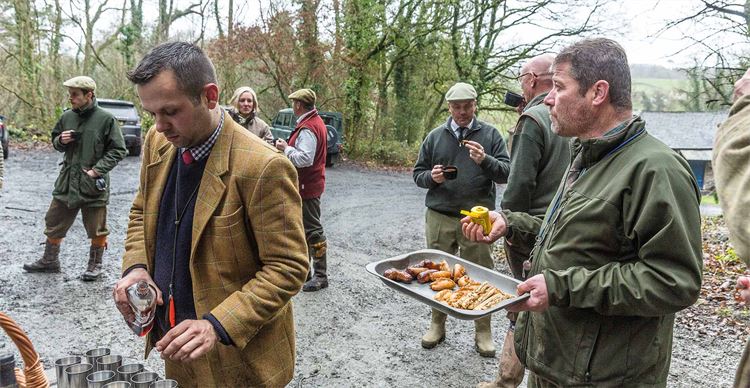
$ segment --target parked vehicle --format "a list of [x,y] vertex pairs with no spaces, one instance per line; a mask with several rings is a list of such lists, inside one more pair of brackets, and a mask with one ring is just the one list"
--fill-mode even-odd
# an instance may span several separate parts
[[121,128],[129,155],[134,156],[140,155],[142,146],[141,120],[137,110],[132,102],[120,100],[106,99],[97,99],[98,106],[108,111],[115,116],[119,123]]
[[5,116],[0,115],[0,145],[2,146],[3,154],[3,158],[6,159],[8,158],[9,146],[9,133],[8,128],[4,125]]
[[[327,144],[326,167],[332,167],[339,158],[343,145],[344,126],[343,115],[338,112],[317,111],[319,115],[326,125],[327,131]],[[295,127],[297,118],[290,107],[279,111],[271,122],[271,131],[274,138],[287,140]]]

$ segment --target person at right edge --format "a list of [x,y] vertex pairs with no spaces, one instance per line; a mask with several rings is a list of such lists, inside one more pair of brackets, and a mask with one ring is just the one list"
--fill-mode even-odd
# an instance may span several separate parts
[[[427,247],[455,255],[490,269],[494,268],[489,246],[469,241],[461,234],[460,211],[478,205],[494,210],[496,199],[495,183],[506,183],[508,176],[510,164],[504,140],[496,128],[476,118],[477,104],[477,92],[470,84],[459,82],[452,86],[445,95],[450,115],[447,121],[429,132],[421,146],[419,157],[413,169],[413,178],[417,186],[428,189],[425,200],[425,234]],[[475,321],[475,347],[482,357],[494,357],[496,352],[491,333],[491,315]],[[422,348],[432,349],[445,339],[446,314],[436,309],[432,309],[432,323],[421,341]],[[456,179],[446,179],[442,169],[445,165],[455,165],[458,169]]]
[[287,97],[292,101],[293,114],[298,117],[295,129],[290,135],[288,142],[282,139],[278,139],[275,144],[276,148],[283,151],[297,169],[299,182],[299,189],[302,200],[303,221],[308,247],[312,261],[312,269],[309,273],[309,278],[303,286],[302,290],[306,292],[313,292],[328,287],[327,264],[327,241],[321,222],[320,199],[325,189],[325,166],[327,146],[327,131],[324,123],[315,107],[316,95],[312,89],[299,89]]
[[[716,134],[713,157],[713,165],[716,187],[725,219],[735,251],[746,265],[750,266],[750,212],[750,69],[735,83],[734,94],[734,104],[730,110],[729,117],[720,127]],[[739,388],[750,388],[750,342],[748,342],[736,373],[734,387]],[[737,288],[741,290],[741,295],[746,304],[750,303],[750,277],[740,276],[737,281]]]
[[518,295],[529,293],[530,298],[509,307],[509,311],[520,311],[514,335],[515,347],[519,360],[529,370],[528,387],[588,386],[600,387],[665,387],[669,373],[675,313],[692,305],[699,296],[702,277],[702,248],[699,207],[700,192],[686,160],[649,134],[643,119],[632,114],[630,70],[624,49],[613,40],[598,38],[582,40],[562,50],[553,63],[553,88],[543,102],[550,107],[553,130],[562,137],[573,137],[572,162],[543,221],[526,213],[491,212],[492,229],[488,236],[468,218],[462,219],[464,235],[473,241],[492,242],[503,236],[512,243],[536,234],[537,242],[531,254],[529,278],[517,286]]
[[[552,76],[550,69],[555,57],[551,54],[542,54],[527,61],[521,68],[521,73],[518,78],[524,99],[528,102],[518,120],[510,142],[513,146],[510,151],[511,167],[507,185],[502,198],[501,209],[513,212],[521,212],[542,219],[553,197],[570,161],[570,149],[568,139],[557,135],[552,131],[549,108],[542,102],[552,88]],[[517,314],[509,311],[510,326],[505,337],[499,359],[498,375],[494,381],[480,383],[477,388],[511,387],[515,388],[521,384],[524,376],[524,369],[515,353],[513,336]],[[504,247],[509,266],[515,279],[524,280],[523,264],[529,257],[535,241],[531,238],[527,241],[516,241],[512,244],[505,240]]]

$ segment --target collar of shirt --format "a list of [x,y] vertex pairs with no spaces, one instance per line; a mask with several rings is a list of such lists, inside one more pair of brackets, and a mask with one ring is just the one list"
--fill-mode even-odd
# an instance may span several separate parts
[[630,125],[634,120],[634,118],[632,118],[622,122],[602,135],[602,137],[608,137],[616,135]]
[[190,151],[195,161],[199,161],[205,158],[209,155],[211,150],[217,139],[223,127],[224,121],[224,117],[225,113],[223,109],[221,109],[221,117],[220,122],[209,138],[203,143],[197,146],[188,148],[180,148],[180,155],[186,151]]
[[[460,126],[452,119],[451,118],[450,123],[451,128],[458,138],[459,136],[460,138],[460,132],[459,130]],[[474,124],[474,119],[475,121],[474,117],[472,120],[466,128],[472,128]]]
[[300,123],[310,115],[314,112],[316,112],[316,109],[313,109],[303,114],[296,120],[296,124],[298,124]]

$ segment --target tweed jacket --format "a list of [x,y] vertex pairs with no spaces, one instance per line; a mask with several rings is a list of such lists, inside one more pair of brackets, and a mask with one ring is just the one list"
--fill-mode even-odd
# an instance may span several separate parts
[[[308,270],[307,248],[302,220],[301,200],[297,187],[297,173],[290,161],[281,153],[231,120],[227,120],[208,158],[196,200],[193,223],[190,265],[196,313],[199,318],[209,312],[215,316],[235,343],[232,347],[219,344],[204,357],[189,364],[179,364],[167,361],[167,376],[178,380],[181,386],[211,387],[216,386],[284,386],[292,379],[295,362],[295,333],[291,299],[301,288]],[[153,275],[157,223],[160,201],[177,149],[152,127],[145,139],[139,187],[130,212],[122,269],[141,263]],[[146,357],[152,348],[150,338],[147,342]]]

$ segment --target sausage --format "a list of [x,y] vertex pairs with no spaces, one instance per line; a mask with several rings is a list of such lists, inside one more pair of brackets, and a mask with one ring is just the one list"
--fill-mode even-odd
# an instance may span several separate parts
[[465,268],[460,264],[456,263],[454,266],[453,271],[453,279],[456,280],[460,279],[462,277],[466,274]]
[[439,264],[427,259],[423,260],[419,263],[413,266],[416,267],[422,267],[427,268],[433,270],[440,270],[440,264]]
[[447,278],[443,278],[433,282],[430,286],[431,289],[435,291],[447,290],[452,289],[455,287],[455,282],[453,282],[453,280]]
[[413,276],[416,277],[422,272],[423,272],[427,270],[429,268],[412,266],[412,267],[407,268],[406,271]]
[[430,282],[430,274],[438,271],[435,270],[428,270],[421,272],[417,277],[417,281],[422,284]]
[[431,272],[429,276],[431,281],[435,281],[441,279],[450,279],[452,274],[448,271],[437,271],[435,272]]
[[391,280],[398,281],[396,282],[410,283],[414,280],[413,276],[407,272],[403,270],[398,270],[394,268],[390,268],[384,272],[383,276]]

